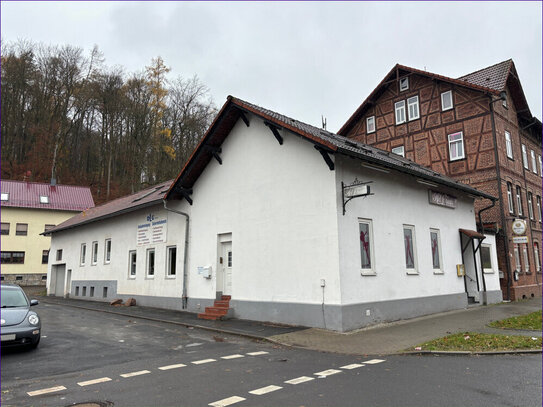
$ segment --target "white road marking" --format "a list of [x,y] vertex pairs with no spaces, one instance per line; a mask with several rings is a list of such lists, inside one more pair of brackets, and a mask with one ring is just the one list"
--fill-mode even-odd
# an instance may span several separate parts
[[214,359],[205,359],[203,360],[195,361],[191,362],[191,363],[196,365],[208,363],[217,361]]
[[187,347],[191,347],[200,346],[204,344],[202,343],[192,343],[185,346]]
[[253,352],[247,353],[247,355],[254,356],[262,355],[267,354],[270,352],[262,351],[256,351],[258,352]]
[[261,395],[272,392],[278,390],[282,389],[282,387],[273,385],[269,385],[271,386],[268,386],[250,391],[248,392],[251,394],[257,395]]
[[227,398],[208,404],[209,406],[216,407],[224,407],[246,400],[245,398],[237,396],[233,396],[228,398]]
[[121,377],[126,378],[142,375],[152,373],[148,370],[141,370],[143,371],[139,371],[123,374],[120,375]]
[[367,361],[361,363],[368,364],[376,364],[381,363],[386,361],[384,360],[377,359],[374,359]]
[[159,367],[157,368],[160,370],[167,370],[179,368],[187,366],[184,364],[172,364],[174,365],[170,365]]
[[244,356],[245,355],[238,354],[234,354],[232,355],[223,356],[220,358],[224,359],[228,359],[243,358]]
[[314,378],[305,376],[303,376],[283,382],[286,383],[294,385],[302,383],[309,381],[314,380]]
[[55,386],[57,387],[53,387],[39,390],[28,392],[26,393],[30,396],[35,396],[50,393],[59,391],[66,390],[66,387],[62,386]]
[[341,369],[345,369],[349,370],[359,368],[364,366],[364,364],[358,364],[354,363],[356,364],[352,364],[340,367]]
[[89,385],[101,383],[111,381],[112,379],[108,377],[104,377],[96,379],[82,382],[80,382],[76,383],[80,386],[87,386]]
[[320,377],[324,377],[339,373],[341,372],[340,370],[330,369],[327,370],[315,373],[313,374]]

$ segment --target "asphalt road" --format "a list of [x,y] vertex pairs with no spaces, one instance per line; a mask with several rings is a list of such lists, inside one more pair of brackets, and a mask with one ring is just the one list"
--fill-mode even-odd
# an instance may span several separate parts
[[36,351],[1,351],[2,406],[64,406],[87,402],[108,402],[115,406],[352,406],[541,406],[541,355],[467,356],[352,356],[285,348],[232,336],[226,336],[168,324],[43,303],[37,307],[43,323],[42,342]]

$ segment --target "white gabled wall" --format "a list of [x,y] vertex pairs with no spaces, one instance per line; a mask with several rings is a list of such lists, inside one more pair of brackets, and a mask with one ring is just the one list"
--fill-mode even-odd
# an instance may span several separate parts
[[[232,295],[233,300],[321,304],[322,299],[321,278],[326,280],[326,302],[340,304],[339,288],[337,218],[336,214],[335,173],[329,169],[319,152],[308,142],[287,131],[281,131],[285,144],[280,145],[268,127],[257,117],[249,114],[249,128],[240,119],[222,145],[222,166],[213,158],[194,186],[191,222],[189,298],[214,298],[216,291],[223,291],[217,286],[218,234],[232,233],[233,264]],[[212,279],[206,279],[196,274],[197,266],[213,266]]]

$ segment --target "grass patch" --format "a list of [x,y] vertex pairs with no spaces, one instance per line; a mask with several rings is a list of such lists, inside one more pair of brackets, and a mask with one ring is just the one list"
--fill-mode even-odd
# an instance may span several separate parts
[[540,310],[529,314],[516,317],[513,317],[493,322],[488,325],[495,328],[510,329],[535,330],[542,331],[542,311]]
[[479,333],[467,332],[447,336],[424,343],[415,347],[415,350],[452,351],[473,351],[477,352],[490,351],[501,351],[527,349],[542,349],[542,338],[538,337],[534,340],[530,336],[485,334]]

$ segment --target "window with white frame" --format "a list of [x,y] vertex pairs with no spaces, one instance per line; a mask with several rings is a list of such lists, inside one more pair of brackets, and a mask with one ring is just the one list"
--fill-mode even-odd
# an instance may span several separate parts
[[418,96],[414,96],[407,99],[408,111],[408,117],[410,121],[412,120],[419,119],[420,116],[419,111],[419,100]]
[[526,169],[529,169],[527,153],[527,151],[526,147],[523,143],[521,147],[522,149],[523,164]]
[[107,264],[111,262],[111,247],[112,241],[111,243],[111,238],[105,240],[104,253],[104,263]]
[[409,89],[409,79],[408,77],[404,77],[399,80],[399,87],[400,91],[405,91]]
[[522,246],[524,265],[524,272],[529,273],[530,271],[530,266],[529,259],[528,255],[527,244],[523,244]]
[[531,151],[531,155],[532,167],[532,172],[536,174],[537,174],[537,168],[535,152],[532,149]]
[[512,145],[511,134],[507,131],[505,131],[506,150],[507,157],[511,159],[513,159],[513,152]]
[[528,192],[527,196],[527,200],[529,216],[530,220],[534,220],[533,205],[533,196],[531,192]]
[[416,251],[415,232],[415,227],[411,225],[403,225],[403,232],[405,255],[405,262],[406,268],[408,273],[416,273],[417,271]]
[[402,100],[395,103],[395,111],[396,125],[401,124],[406,122],[405,101]]
[[481,258],[482,268],[484,273],[493,273],[494,270],[493,270],[491,258],[491,245],[487,244],[481,244]]
[[57,249],[56,254],[56,261],[62,261],[63,251],[63,249]]
[[463,132],[459,132],[448,135],[449,152],[450,160],[451,161],[457,160],[465,158],[464,150],[463,137]]
[[541,209],[542,211],[541,204],[541,197],[539,196],[536,197],[537,213],[539,222],[542,222],[542,214]]
[[441,99],[442,111],[444,111],[449,110],[453,108],[453,104],[452,91],[449,91],[441,93]]
[[80,266],[84,266],[86,261],[86,244],[84,243],[81,244],[80,253]]
[[521,265],[519,252],[518,245],[515,245],[514,249],[515,267],[515,271],[520,272],[521,270]]
[[147,250],[146,269],[147,277],[154,277],[155,271],[155,249],[149,249]]
[[538,156],[539,164],[539,175],[543,177],[543,167],[542,156],[540,155]]
[[373,252],[372,221],[368,219],[359,219],[359,236],[360,242],[361,260],[361,264],[362,274],[373,274]]
[[533,246],[534,254],[534,258],[536,270],[536,272],[541,272],[541,262],[539,252],[539,246],[537,242],[534,242]]
[[438,229],[430,229],[431,246],[432,258],[432,262],[433,268],[435,273],[442,272],[441,248],[440,237],[440,233]]
[[403,145],[401,146],[400,146],[392,148],[392,153],[399,155],[403,157],[405,157],[405,149]]
[[513,214],[514,213],[514,209],[512,189],[512,185],[509,181],[507,184],[507,193],[508,203],[509,213]]
[[168,247],[167,250],[167,276],[171,277],[175,277],[176,275],[177,254],[177,250],[176,246],[172,246],[174,247]]
[[516,188],[516,193],[517,207],[518,215],[523,215],[522,201],[521,196],[521,189],[518,185]]
[[376,128],[375,123],[375,116],[371,116],[366,119],[366,127],[367,133],[371,133],[375,132]]
[[137,256],[137,254],[135,250],[131,251],[129,251],[129,278],[135,278],[136,276]]
[[92,265],[96,265],[97,264],[98,254],[98,243],[99,242],[96,241],[92,242],[92,246],[91,263]]

